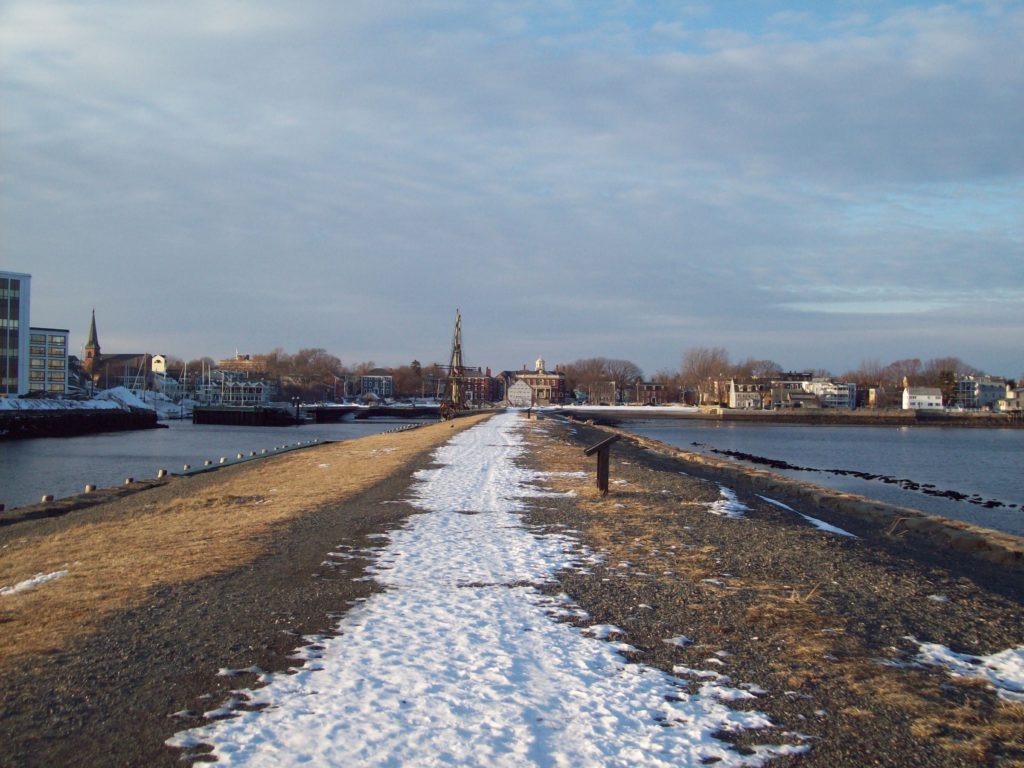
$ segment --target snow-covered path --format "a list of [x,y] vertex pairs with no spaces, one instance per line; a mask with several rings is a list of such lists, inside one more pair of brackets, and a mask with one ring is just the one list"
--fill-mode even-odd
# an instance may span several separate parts
[[685,765],[719,757],[718,765],[753,765],[792,748],[767,748],[742,756],[711,736],[712,732],[770,725],[760,713],[731,711],[722,701],[736,690],[711,686],[693,696],[674,678],[647,666],[626,663],[614,646],[552,617],[573,607],[543,595],[530,585],[548,581],[559,568],[582,562],[587,556],[570,538],[531,534],[521,523],[522,498],[540,493],[529,485],[534,476],[513,462],[521,452],[523,421],[515,413],[498,416],[459,435],[434,454],[440,467],[418,473],[411,500],[422,512],[388,536],[389,542],[372,571],[386,588],[351,611],[338,624],[339,634],[301,652],[306,662],[297,673],[274,675],[267,685],[245,695],[265,707],[179,734],[168,743],[184,747],[211,743],[222,765],[485,765],[490,766]]

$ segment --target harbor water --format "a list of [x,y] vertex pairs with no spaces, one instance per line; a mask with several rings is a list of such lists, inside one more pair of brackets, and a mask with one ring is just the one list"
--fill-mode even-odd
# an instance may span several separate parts
[[8,510],[38,502],[45,493],[60,498],[80,493],[87,483],[101,488],[124,484],[125,478],[152,479],[162,467],[172,474],[180,473],[185,464],[200,468],[206,459],[218,463],[222,456],[232,463],[239,452],[247,457],[250,452],[303,442],[348,440],[398,428],[407,424],[424,422],[392,419],[376,419],[328,424],[305,424],[300,426],[266,427],[195,425],[187,421],[169,421],[166,429],[106,433],[65,438],[46,438],[0,442],[0,501]]
[[[621,422],[621,428],[678,447],[778,473],[818,485],[1019,535],[1024,533],[1024,430],[944,427],[872,427],[751,424],[689,420],[642,420]],[[801,469],[781,469],[764,461],[782,462]],[[747,459],[728,455],[724,451],[747,455]],[[861,475],[877,475],[870,480]]]

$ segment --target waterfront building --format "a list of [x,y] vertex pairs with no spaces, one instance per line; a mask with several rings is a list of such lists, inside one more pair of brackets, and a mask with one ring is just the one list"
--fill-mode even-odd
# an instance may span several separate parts
[[126,353],[102,354],[96,328],[95,311],[93,309],[88,337],[84,349],[83,370],[94,387],[101,389],[108,389],[121,386],[131,390],[140,390],[152,388],[152,362],[153,356],[147,353]]
[[394,392],[393,377],[389,370],[378,368],[369,371],[361,376],[360,383],[360,391],[363,396],[372,394],[378,398],[383,399],[392,397]]
[[856,404],[856,384],[835,382],[827,379],[815,379],[809,382],[803,384],[805,391],[815,394],[819,401],[822,408],[831,408],[853,410]]
[[995,407],[997,403],[1007,397],[1009,388],[1005,379],[982,376],[967,376],[956,380],[955,399],[956,404],[966,409],[982,409]]
[[942,410],[942,393],[939,388],[927,387],[907,387],[903,389],[902,408],[905,410]]
[[640,404],[659,405],[665,403],[665,384],[651,381],[644,382],[641,377],[637,377],[634,382],[635,394],[635,402]]
[[29,357],[29,328],[30,290],[31,278],[30,274],[0,271],[0,397],[16,396],[29,392],[29,368],[26,362]]
[[67,393],[69,380],[68,329],[60,329],[31,327],[29,331],[29,384],[28,391],[32,393],[44,393],[48,396],[59,396]]
[[734,379],[729,382],[728,408],[732,409],[751,410],[763,409],[766,403],[771,405],[771,383],[763,380],[755,379],[743,382],[739,382]]
[[545,362],[540,356],[535,362],[534,371],[528,371],[524,365],[522,371],[506,371],[499,375],[505,382],[506,399],[510,402],[511,388],[515,383],[524,382],[531,389],[531,405],[544,405],[563,402],[566,390],[565,373],[558,371],[546,371]]

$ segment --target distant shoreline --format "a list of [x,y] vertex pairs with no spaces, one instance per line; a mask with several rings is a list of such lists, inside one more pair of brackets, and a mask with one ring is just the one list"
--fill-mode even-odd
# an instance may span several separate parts
[[553,406],[540,412],[580,420],[588,420],[603,424],[613,424],[625,421],[669,419],[742,422],[748,424],[793,424],[831,426],[930,426],[982,428],[1024,428],[1024,417],[1020,414],[1002,414],[982,412],[876,411],[861,410],[849,411],[832,409],[808,410],[803,409],[762,411],[719,409],[700,409],[689,407],[619,407]]

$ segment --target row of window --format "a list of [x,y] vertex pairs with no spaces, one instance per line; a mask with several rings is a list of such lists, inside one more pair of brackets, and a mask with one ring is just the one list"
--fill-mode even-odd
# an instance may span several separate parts
[[54,372],[46,373],[43,371],[30,371],[29,375],[30,381],[37,382],[45,381],[58,382],[65,382],[65,377],[63,372]]
[[66,351],[64,347],[59,347],[53,346],[49,347],[41,346],[31,346],[29,351],[31,355],[44,356],[48,354],[51,356],[58,356],[63,357]]
[[44,368],[65,370],[66,366],[64,358],[58,359],[51,359],[45,360],[42,358],[30,358],[30,368],[35,369],[40,369]]
[[16,329],[20,328],[20,323],[18,319],[14,318],[0,318],[0,328],[5,328]]
[[44,345],[48,343],[53,345],[66,346],[66,337],[62,335],[30,334],[30,344],[40,344]]

